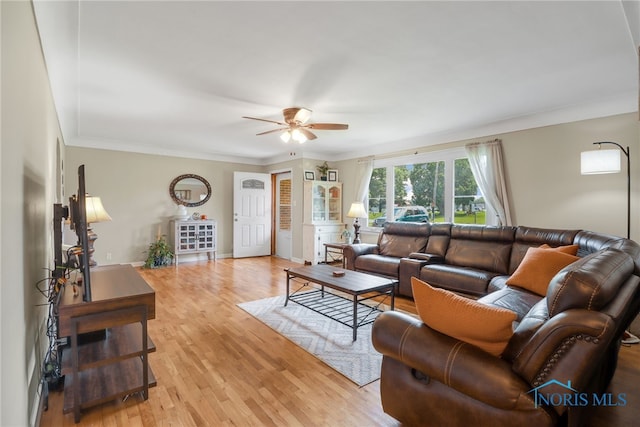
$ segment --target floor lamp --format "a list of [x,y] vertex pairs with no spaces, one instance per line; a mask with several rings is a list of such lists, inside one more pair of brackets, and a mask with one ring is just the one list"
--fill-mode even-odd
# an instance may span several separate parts
[[[599,150],[586,151],[581,153],[581,174],[585,175],[590,174],[598,174],[619,173],[621,170],[621,161],[620,152],[624,153],[627,158],[627,238],[630,239],[630,209],[631,199],[630,150],[628,146],[626,148],[615,142],[604,141],[592,143],[599,146]],[[600,149],[602,144],[611,144],[619,147],[612,149]]]
[[[620,152],[624,153],[627,158],[627,238],[630,239],[630,197],[631,199],[630,185],[631,181],[630,176],[630,150],[628,146],[624,148],[619,143],[605,141],[603,142],[594,142],[599,146],[598,150],[587,151],[581,153],[581,174],[598,174],[619,173],[621,170],[621,163]],[[640,342],[640,339],[626,330],[622,338],[622,343],[627,344],[635,344]],[[618,148],[602,150],[601,144],[613,144]]]

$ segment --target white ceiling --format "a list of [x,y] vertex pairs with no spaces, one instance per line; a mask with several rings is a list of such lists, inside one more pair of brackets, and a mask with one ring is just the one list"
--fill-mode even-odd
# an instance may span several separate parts
[[[67,145],[266,164],[296,156],[335,160],[381,153],[557,123],[638,111],[638,59],[640,9],[637,1],[458,1],[452,2],[272,1],[124,1],[33,1],[63,134]],[[348,131],[317,131],[318,139],[302,144],[284,144],[276,134],[254,136],[273,127],[269,124],[240,118],[245,115],[281,121],[281,108],[299,106],[313,109],[311,121],[349,123]]]

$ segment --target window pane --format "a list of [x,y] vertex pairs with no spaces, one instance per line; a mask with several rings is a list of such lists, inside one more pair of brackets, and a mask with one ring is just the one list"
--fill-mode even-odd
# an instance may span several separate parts
[[374,168],[369,185],[368,206],[369,219],[368,224],[370,226],[382,226],[375,220],[383,216],[386,209],[386,168],[382,167],[383,168]]
[[414,214],[414,218],[405,219],[420,222],[427,220],[430,222],[444,222],[444,201],[445,161],[439,161],[437,162],[421,163],[408,166],[409,172],[410,197],[411,205],[418,208],[421,212]]
[[467,158],[455,159],[455,182],[454,199],[455,207],[454,222],[465,224],[485,224],[486,214],[485,203],[471,170]]

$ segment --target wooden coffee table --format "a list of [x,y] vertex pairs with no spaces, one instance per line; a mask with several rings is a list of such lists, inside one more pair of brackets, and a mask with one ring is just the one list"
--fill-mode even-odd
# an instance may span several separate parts
[[[390,298],[390,309],[394,310],[396,280],[354,271],[338,269],[329,265],[318,265],[285,269],[287,275],[285,307],[290,300],[352,328],[354,342],[357,338],[357,328],[372,323],[380,312],[383,302]],[[364,302],[380,296],[386,296],[380,301],[376,301],[372,304],[365,304]],[[291,281],[299,282],[300,286],[291,292]],[[344,276],[335,276],[333,272],[344,272]],[[324,290],[328,288],[336,292]]]

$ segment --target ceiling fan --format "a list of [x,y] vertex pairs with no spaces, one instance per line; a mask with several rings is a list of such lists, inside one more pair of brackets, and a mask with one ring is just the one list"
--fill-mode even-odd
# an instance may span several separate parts
[[297,142],[302,143],[308,140],[312,140],[318,137],[309,129],[322,130],[344,130],[348,129],[348,124],[324,123],[308,123],[312,111],[306,108],[294,107],[283,109],[284,122],[259,118],[243,116],[243,118],[273,123],[284,127],[279,128],[259,133],[256,135],[262,135],[284,131],[280,137],[285,143],[292,139]]

